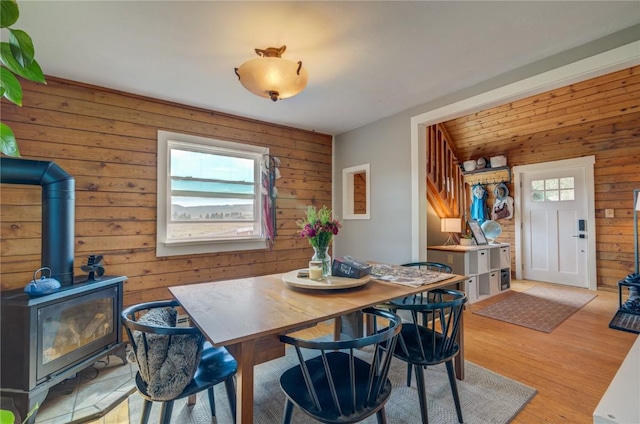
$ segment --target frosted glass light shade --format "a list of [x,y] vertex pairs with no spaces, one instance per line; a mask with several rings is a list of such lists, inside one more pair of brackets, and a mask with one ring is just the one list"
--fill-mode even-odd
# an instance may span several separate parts
[[441,221],[441,232],[460,233],[461,231],[461,222],[460,218],[442,218]]
[[280,57],[270,56],[262,56],[250,60],[242,64],[236,71],[242,85],[249,91],[258,96],[266,98],[270,98],[274,101],[291,97],[299,93],[306,87],[308,79],[308,72],[303,68],[301,62],[294,62]]

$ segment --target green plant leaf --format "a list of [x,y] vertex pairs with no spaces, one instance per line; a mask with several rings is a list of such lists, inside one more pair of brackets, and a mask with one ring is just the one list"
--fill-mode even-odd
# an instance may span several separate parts
[[20,84],[18,80],[8,69],[4,67],[0,67],[0,86],[4,91],[2,95],[10,101],[19,106],[23,105],[22,104],[23,92]]
[[9,29],[10,35],[9,42],[12,53],[17,62],[23,67],[27,67],[34,59],[35,51],[32,40],[26,32],[19,30]]
[[14,424],[15,422],[15,416],[12,411],[4,410],[0,410],[0,424]]
[[19,9],[16,0],[0,0],[0,27],[3,28],[9,27],[15,23],[19,17]]
[[28,66],[22,67],[14,57],[11,50],[9,43],[5,42],[0,42],[0,59],[5,66],[12,72],[17,75],[34,82],[46,83],[42,70],[36,60],[33,60]]
[[20,157],[18,146],[13,131],[5,124],[0,122],[0,149],[2,153],[8,156],[16,157]]

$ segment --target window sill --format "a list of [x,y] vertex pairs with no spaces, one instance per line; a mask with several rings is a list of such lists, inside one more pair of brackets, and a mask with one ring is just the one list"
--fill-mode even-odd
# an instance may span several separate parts
[[158,242],[156,246],[156,257],[161,257],[210,253],[217,253],[235,251],[258,250],[267,248],[267,241],[253,239],[252,240],[240,241],[218,242],[181,243],[177,244],[169,244]]

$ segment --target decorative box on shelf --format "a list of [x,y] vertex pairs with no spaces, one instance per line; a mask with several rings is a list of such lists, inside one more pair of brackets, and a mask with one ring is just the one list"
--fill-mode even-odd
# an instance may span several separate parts
[[371,266],[365,262],[361,261],[349,256],[334,259],[332,267],[332,275],[341,277],[354,278],[358,279],[370,274]]

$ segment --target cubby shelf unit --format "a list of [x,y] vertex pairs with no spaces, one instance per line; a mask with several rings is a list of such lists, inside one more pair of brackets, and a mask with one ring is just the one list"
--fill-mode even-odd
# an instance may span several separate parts
[[510,289],[511,273],[511,267],[510,248],[509,244],[502,244],[498,243],[480,246],[429,246],[427,252],[427,261],[438,262],[451,266],[453,273],[466,276],[465,289],[470,304]]

